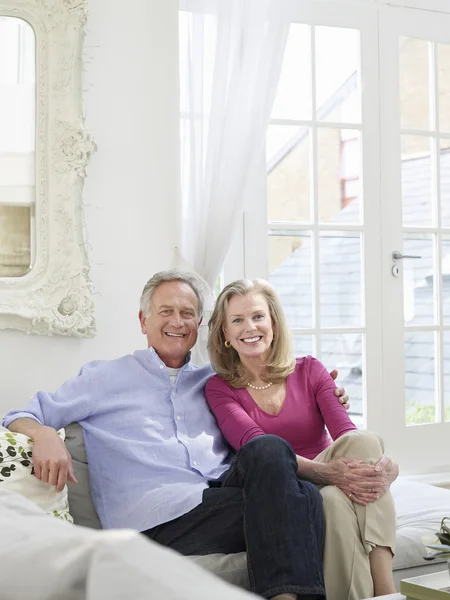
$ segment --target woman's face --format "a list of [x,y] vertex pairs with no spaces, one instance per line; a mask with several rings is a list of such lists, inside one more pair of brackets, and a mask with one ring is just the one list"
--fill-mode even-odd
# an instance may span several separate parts
[[244,296],[234,296],[229,300],[225,315],[225,323],[223,329],[226,338],[232,345],[238,353],[241,358],[245,357],[250,358],[263,357],[267,354],[273,340],[273,331],[271,318],[267,302],[262,294],[256,293],[250,293]]

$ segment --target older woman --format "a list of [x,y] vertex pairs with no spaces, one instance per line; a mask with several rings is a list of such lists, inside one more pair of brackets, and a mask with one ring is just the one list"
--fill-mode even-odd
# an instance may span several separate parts
[[[395,509],[388,485],[397,477],[398,469],[383,453],[383,442],[378,435],[364,431],[358,431],[341,405],[335,401],[333,381],[324,366],[311,356],[293,359],[288,329],[279,299],[271,286],[263,280],[238,280],[226,286],[219,296],[209,323],[209,339],[208,346],[211,363],[217,374],[206,385],[205,395],[225,438],[237,451],[252,438],[266,434],[274,434],[286,440],[295,451],[298,467],[298,477],[320,485],[327,519],[327,505],[339,503],[342,511],[338,523],[328,521],[323,563],[333,565],[324,571],[337,577],[357,568],[357,556],[367,563],[367,576],[372,578],[375,595],[389,594],[395,591],[392,575],[392,560],[395,542]],[[360,529],[360,548],[350,548],[347,556],[334,552],[333,539],[356,526]],[[333,581],[325,579],[328,600],[345,600],[334,593]]]

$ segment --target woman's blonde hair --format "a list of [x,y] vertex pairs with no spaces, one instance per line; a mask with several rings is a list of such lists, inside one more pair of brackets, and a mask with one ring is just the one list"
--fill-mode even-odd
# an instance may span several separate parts
[[266,368],[264,379],[274,383],[279,383],[285,380],[288,375],[294,371],[295,363],[292,354],[290,334],[280,301],[273,287],[266,281],[259,279],[253,281],[246,279],[241,279],[228,284],[221,292],[217,300],[208,325],[209,329],[208,350],[211,364],[216,373],[236,388],[245,387],[248,382],[248,376],[236,350],[232,347],[226,348],[225,343],[226,339],[223,330],[226,320],[226,311],[230,299],[235,296],[245,296],[249,294],[261,294],[265,299],[268,305],[272,324],[274,338],[272,342],[265,366]]

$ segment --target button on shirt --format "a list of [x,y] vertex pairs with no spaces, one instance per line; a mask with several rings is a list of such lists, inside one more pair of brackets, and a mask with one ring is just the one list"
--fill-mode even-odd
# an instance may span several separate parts
[[219,479],[229,467],[232,457],[204,397],[204,386],[213,373],[209,365],[199,368],[187,362],[180,370],[173,385],[170,380],[168,370],[151,347],[111,361],[98,361],[86,364],[78,376],[68,381],[54,393],[38,392],[30,401],[25,411],[10,411],[3,420],[4,427],[20,417],[32,418],[42,424],[58,429],[78,421],[83,428],[88,460],[93,501],[104,528],[130,528],[143,531],[187,513],[201,503],[203,490],[208,487],[208,480]]

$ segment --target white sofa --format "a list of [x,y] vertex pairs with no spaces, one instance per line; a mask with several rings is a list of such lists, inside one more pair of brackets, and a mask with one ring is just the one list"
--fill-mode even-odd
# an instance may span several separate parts
[[1,534],[0,555],[0,600],[154,600],[256,600],[255,596],[212,575],[173,551],[159,545],[130,530],[97,530],[69,525],[61,519],[51,517],[35,503],[21,494],[5,489],[0,480],[0,530]]
[[[397,548],[394,560],[394,578],[398,590],[400,580],[408,577],[443,570],[442,561],[427,562],[423,560],[424,548],[422,541],[422,536],[435,533],[439,528],[441,519],[445,516],[450,516],[450,490],[440,488],[399,478],[392,486],[397,514]],[[70,511],[76,524],[99,529],[101,525],[91,500],[87,460],[82,429],[78,424],[73,424],[66,428],[66,445],[72,457],[78,484],[69,486],[69,501]],[[244,553],[229,555],[216,555],[192,557],[195,562],[226,580],[248,589],[249,584]]]

